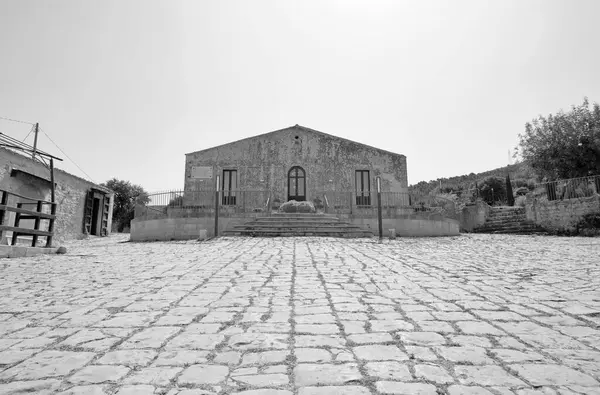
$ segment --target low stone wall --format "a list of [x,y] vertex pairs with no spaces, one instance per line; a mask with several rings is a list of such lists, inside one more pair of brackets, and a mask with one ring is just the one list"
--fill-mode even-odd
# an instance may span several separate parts
[[460,230],[463,231],[470,232],[474,229],[484,224],[486,220],[489,216],[491,207],[488,204],[481,200],[479,200],[474,203],[463,208],[460,214]]
[[[451,219],[433,219],[414,216],[409,217],[387,218],[383,218],[383,236],[387,238],[390,234],[390,229],[395,229],[396,236],[401,237],[421,237],[444,236],[455,236],[460,234],[460,226],[459,221]],[[378,218],[349,218],[345,220],[355,225],[361,226],[364,229],[368,229],[378,236]]]
[[[214,217],[183,217],[152,219],[140,218],[131,221],[130,241],[159,241],[182,240],[203,239],[209,237],[214,237]],[[219,219],[219,235],[229,227],[246,222],[249,218],[241,217],[224,217]]]
[[600,195],[596,195],[591,197],[549,201],[545,199],[539,199],[528,196],[525,202],[525,212],[528,219],[550,231],[572,233],[577,231],[576,226],[583,216],[592,213],[600,213]]
[[[131,223],[131,241],[160,241],[197,239],[201,237],[214,237],[214,214],[193,212],[186,210],[170,210],[166,213],[161,213],[139,206],[135,210],[135,218]],[[385,236],[389,235],[389,230],[394,228],[397,236],[402,237],[453,236],[459,234],[460,224],[457,220],[444,218],[438,213],[419,212],[408,215],[395,214],[393,218],[383,218],[383,228]],[[219,234],[236,225],[245,223],[253,218],[264,214],[258,213],[237,214],[227,213],[223,216],[219,215]],[[378,235],[378,221],[376,216],[358,216],[350,214],[342,214],[337,216],[342,220],[372,231]]]

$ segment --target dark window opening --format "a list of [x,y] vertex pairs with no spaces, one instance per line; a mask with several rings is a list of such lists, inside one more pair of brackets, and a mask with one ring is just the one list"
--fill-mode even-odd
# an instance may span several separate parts
[[357,170],[355,174],[356,200],[356,206],[367,206],[371,205],[370,184],[370,174],[369,170]]
[[222,187],[222,205],[236,205],[237,176],[237,170],[223,170]]

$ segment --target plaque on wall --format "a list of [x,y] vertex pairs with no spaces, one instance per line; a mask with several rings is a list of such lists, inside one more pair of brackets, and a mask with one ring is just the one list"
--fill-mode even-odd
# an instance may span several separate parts
[[213,177],[213,168],[210,166],[192,166],[191,171],[191,178],[200,179],[212,179]]

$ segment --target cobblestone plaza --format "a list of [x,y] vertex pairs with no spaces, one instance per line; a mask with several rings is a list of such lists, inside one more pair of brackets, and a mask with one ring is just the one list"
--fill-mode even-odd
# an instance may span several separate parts
[[127,243],[123,236],[73,242],[65,255],[0,260],[0,394],[43,393],[86,394],[178,394],[313,395],[420,394],[425,395],[600,394],[600,239],[529,236],[463,235],[457,237],[384,240],[381,244],[375,239],[285,238],[220,238],[205,242]]

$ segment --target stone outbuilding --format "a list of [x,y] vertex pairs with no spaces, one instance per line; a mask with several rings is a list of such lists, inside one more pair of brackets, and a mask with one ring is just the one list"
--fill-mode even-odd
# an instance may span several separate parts
[[[56,213],[56,219],[54,223],[53,240],[57,243],[66,240],[80,238],[87,234],[101,236],[107,236],[111,231],[112,214],[114,193],[109,189],[78,177],[59,169],[54,170]],[[22,208],[35,211],[35,200],[50,201],[51,191],[51,179],[49,169],[39,161],[7,149],[0,147],[0,191],[9,191],[7,204],[14,207],[19,203]],[[16,213],[6,211],[3,220],[4,225],[13,226]],[[33,219],[20,220],[20,227],[33,229]],[[11,232],[4,232],[3,236],[5,244]],[[47,224],[41,224],[42,230],[47,230]]]
[[317,131],[303,126],[296,125],[287,128],[263,134],[207,149],[186,154],[184,190],[187,196],[193,196],[194,192],[214,190],[219,178],[219,187],[224,193],[224,205],[236,203],[235,191],[270,191],[272,198],[282,202],[293,200],[300,201],[321,199],[325,193],[354,192],[356,205],[372,205],[371,197],[376,188],[375,179],[380,176],[382,192],[408,192],[406,156]]

